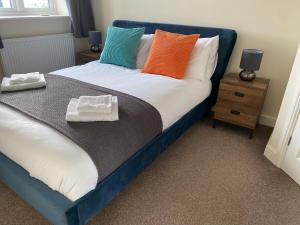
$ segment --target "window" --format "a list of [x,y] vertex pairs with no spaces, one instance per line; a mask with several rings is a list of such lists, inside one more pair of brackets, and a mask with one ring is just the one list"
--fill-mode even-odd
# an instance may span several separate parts
[[9,16],[16,15],[30,15],[49,14],[54,14],[55,12],[54,1],[52,0],[0,0],[0,15],[5,16],[5,15]]

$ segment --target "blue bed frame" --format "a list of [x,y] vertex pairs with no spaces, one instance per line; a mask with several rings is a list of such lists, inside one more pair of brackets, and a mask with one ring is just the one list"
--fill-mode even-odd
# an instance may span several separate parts
[[186,34],[200,33],[202,37],[211,37],[219,35],[220,37],[218,64],[215,72],[211,79],[212,83],[212,91],[209,97],[184,116],[176,123],[154,139],[140,150],[110,175],[98,184],[96,188],[78,200],[73,202],[68,199],[61,194],[52,190],[46,185],[40,181],[32,177],[20,166],[0,153],[0,180],[12,189],[22,198],[42,214],[55,225],[84,225],[99,212],[132,180],[152,162],[170,145],[174,142],[191,126],[197,121],[206,116],[209,112],[216,99],[220,80],[224,73],[236,41],[237,35],[234,30],[217,28],[201,27],[153,23],[116,20],[112,25],[125,28],[145,27],[147,34],[154,33],[156,28],[168,31]]

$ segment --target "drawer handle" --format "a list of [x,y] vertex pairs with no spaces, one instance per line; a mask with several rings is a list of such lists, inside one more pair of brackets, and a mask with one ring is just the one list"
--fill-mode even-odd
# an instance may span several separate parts
[[234,95],[238,97],[244,97],[246,95],[243,93],[239,92],[235,92]]
[[231,110],[231,114],[236,115],[240,115],[240,112],[235,110]]

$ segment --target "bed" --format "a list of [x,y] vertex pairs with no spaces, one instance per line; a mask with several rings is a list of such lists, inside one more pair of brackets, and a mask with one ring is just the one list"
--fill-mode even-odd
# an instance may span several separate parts
[[[87,170],[81,170],[82,176],[87,176],[86,185],[78,188],[81,192],[77,190],[72,193],[63,193],[63,190],[58,191],[42,182],[43,178],[36,179],[31,176],[33,172],[24,169],[30,161],[25,162],[21,160],[11,160],[12,156],[6,157],[10,154],[18,154],[12,150],[8,152],[0,151],[0,179],[20,196],[54,224],[85,224],[108,203],[133,179],[163,151],[194,123],[208,114],[216,99],[219,83],[225,71],[236,40],[236,32],[228,29],[194,27],[188,26],[150,23],[116,20],[112,25],[125,28],[138,27],[145,27],[148,34],[154,33],[156,27],[167,31],[187,34],[200,33],[202,37],[211,37],[219,35],[220,39],[218,54],[218,64],[210,82],[198,82],[191,81],[179,82],[175,79],[158,76],[149,76],[141,77],[138,72],[108,65],[99,67],[99,63],[93,62],[84,66],[71,68],[53,72],[55,74],[80,80],[87,83],[103,85],[109,88],[135,96],[151,103],[160,112],[163,122],[163,132],[152,140],[101,181],[95,184],[95,178],[96,174],[92,166]],[[181,91],[183,97],[180,102],[182,106],[178,111],[178,102],[169,95],[175,91]],[[19,114],[14,114],[19,121],[16,125],[29,122],[26,117]],[[1,107],[2,116],[13,115],[8,107]],[[18,148],[31,145],[20,140]],[[96,73],[102,73],[101,80],[95,78]],[[51,144],[49,149],[43,149],[45,156],[51,149]],[[161,89],[157,88],[159,83],[167,88]],[[37,140],[42,138],[46,134],[41,132]],[[165,113],[175,106],[173,113]],[[119,80],[118,74],[123,74],[123,80]],[[88,157],[81,155],[82,159],[88,161]],[[116,74],[107,78],[105,74]],[[157,91],[153,92],[153,87],[156,87]],[[5,134],[8,139],[10,134]],[[145,85],[149,86],[145,91]],[[123,84],[127,81],[128,85]]]

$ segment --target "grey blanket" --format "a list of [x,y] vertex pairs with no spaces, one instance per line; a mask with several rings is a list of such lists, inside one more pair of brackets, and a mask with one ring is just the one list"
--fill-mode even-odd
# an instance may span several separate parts
[[[145,145],[162,132],[162,121],[159,112],[151,105],[135,97],[122,93],[69,78],[53,75],[46,75],[47,86],[46,88],[6,93],[0,93],[0,102],[16,109],[54,128],[76,143],[87,152],[95,164],[98,170],[99,182],[110,174]],[[118,97],[119,109],[119,121],[111,122],[70,123],[65,121],[65,117],[68,104],[71,98],[78,98],[79,96],[86,95],[94,96],[104,94],[111,94]]]

